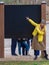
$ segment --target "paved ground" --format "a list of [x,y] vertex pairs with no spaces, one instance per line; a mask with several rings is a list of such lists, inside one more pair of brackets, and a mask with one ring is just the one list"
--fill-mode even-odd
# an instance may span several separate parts
[[8,56],[4,58],[0,58],[0,61],[47,61],[45,58],[38,57],[37,60],[34,60],[34,57],[32,56],[14,56],[6,55]]

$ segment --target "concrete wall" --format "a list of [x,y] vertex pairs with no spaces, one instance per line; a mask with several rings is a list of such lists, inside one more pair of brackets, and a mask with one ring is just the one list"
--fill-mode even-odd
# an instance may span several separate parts
[[[49,24],[47,24],[46,27],[46,48],[49,55]],[[49,21],[46,22],[49,23]]]

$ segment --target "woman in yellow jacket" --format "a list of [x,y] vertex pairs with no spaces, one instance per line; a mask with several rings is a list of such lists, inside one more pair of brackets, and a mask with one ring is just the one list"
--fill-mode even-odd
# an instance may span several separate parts
[[[42,50],[43,51],[45,56],[44,57],[48,60],[47,54],[46,51],[46,47],[44,41],[44,36],[46,32],[45,29],[46,31],[45,27],[45,23],[44,25],[45,21],[42,20],[40,24],[35,23],[33,20],[28,17],[25,18],[29,21],[27,22],[30,22],[34,27],[35,25],[35,28],[33,32],[32,31],[33,39],[32,43],[32,47],[37,53],[37,50]],[[34,59],[36,60],[37,58],[37,54]]]

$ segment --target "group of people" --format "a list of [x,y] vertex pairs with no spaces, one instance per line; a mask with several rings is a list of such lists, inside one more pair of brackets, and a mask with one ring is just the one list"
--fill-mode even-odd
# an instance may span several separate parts
[[[35,58],[33,59],[36,60],[37,59],[40,52],[40,49],[44,54],[44,56],[43,57],[48,60],[49,60],[48,57],[48,55],[46,51],[46,43],[45,45],[46,41],[45,43],[46,39],[45,37],[46,33],[46,29],[45,20],[43,18],[40,23],[40,24],[35,23],[33,20],[28,17],[26,17],[26,20],[29,22],[35,27],[33,33],[32,31],[32,36],[33,36],[31,44],[32,44],[32,48],[34,51]],[[28,55],[28,53],[30,46],[29,39],[25,38],[21,39],[20,38],[17,40],[18,42],[18,48],[20,56],[21,54],[21,46],[22,48],[22,54],[24,55]],[[11,55],[16,55],[15,52],[16,44],[16,40],[14,39],[12,39],[11,51],[13,51],[11,53],[13,54]],[[15,47],[14,48],[14,46],[15,46]]]
[[24,55],[28,55],[29,50],[30,46],[29,39],[28,38],[24,38],[20,39],[22,38],[14,39],[13,37],[11,47],[11,53],[12,55],[16,55],[17,57],[17,54],[15,53],[17,42],[18,44],[18,52],[20,56],[21,54]]

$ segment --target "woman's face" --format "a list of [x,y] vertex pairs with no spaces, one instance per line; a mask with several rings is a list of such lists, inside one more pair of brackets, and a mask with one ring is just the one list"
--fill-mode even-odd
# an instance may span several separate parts
[[42,23],[40,24],[41,28],[44,28],[44,24]]

